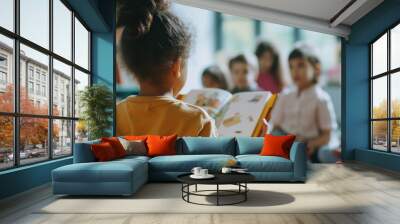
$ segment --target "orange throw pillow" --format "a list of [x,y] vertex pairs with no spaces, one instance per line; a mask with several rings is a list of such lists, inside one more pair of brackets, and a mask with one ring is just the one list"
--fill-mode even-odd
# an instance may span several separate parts
[[126,151],[123,146],[120,142],[118,138],[116,137],[103,137],[101,140],[101,142],[106,142],[110,143],[110,144],[114,150],[117,157],[118,158],[125,157],[126,155]]
[[276,156],[283,157],[287,159],[290,159],[290,150],[292,145],[295,140],[296,136],[292,135],[282,136],[276,136],[268,134],[267,133],[264,137],[264,144],[262,149],[260,153],[260,155],[265,156]]
[[146,135],[142,136],[123,136],[123,138],[129,141],[134,141],[138,140],[142,141],[146,141],[147,137]]
[[113,160],[118,158],[117,157],[113,148],[111,144],[107,142],[103,142],[98,144],[93,144],[91,145],[91,149],[97,161],[101,162]]
[[161,136],[149,135],[146,140],[148,149],[148,156],[152,157],[166,155],[176,155],[176,149],[175,147],[176,143],[177,135],[165,136]]

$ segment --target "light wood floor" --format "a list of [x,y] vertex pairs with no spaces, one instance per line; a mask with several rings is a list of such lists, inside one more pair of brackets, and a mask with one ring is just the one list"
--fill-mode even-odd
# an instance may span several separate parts
[[293,223],[311,224],[316,223],[359,223],[400,224],[400,175],[379,169],[355,163],[349,163],[344,165],[335,164],[329,165],[312,165],[308,182],[316,183],[333,192],[348,202],[361,200],[367,204],[361,213],[353,214],[150,214],[38,214],[33,212],[39,207],[54,200],[49,185],[44,186],[8,199],[0,201],[0,223],[14,223],[43,224],[63,223],[106,224],[214,224],[226,223],[230,224]]

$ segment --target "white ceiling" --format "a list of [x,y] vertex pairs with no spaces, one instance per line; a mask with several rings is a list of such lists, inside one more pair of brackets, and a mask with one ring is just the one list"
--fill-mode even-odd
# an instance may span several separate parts
[[[363,16],[380,4],[383,0],[297,0],[175,0],[175,2],[234,15],[248,17],[264,21],[306,29],[319,32],[331,34],[344,37],[348,37],[351,31],[350,27]],[[332,20],[338,13],[349,4],[351,3],[350,7],[343,11],[336,21]]]
[[286,12],[299,15],[312,17],[313,18],[323,19],[328,21],[348,3],[352,0],[246,0],[248,1],[240,0],[225,0],[227,1],[246,4],[257,7],[272,9],[279,11]]

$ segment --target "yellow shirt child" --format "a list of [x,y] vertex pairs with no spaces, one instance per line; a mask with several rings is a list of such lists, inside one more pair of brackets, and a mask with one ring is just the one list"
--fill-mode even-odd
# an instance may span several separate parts
[[216,136],[216,130],[214,120],[201,108],[176,99],[171,96],[129,96],[118,104],[116,118],[117,136],[132,135],[146,135],[150,134],[157,135],[167,135],[176,134],[179,136],[202,136],[207,137],[212,136]]

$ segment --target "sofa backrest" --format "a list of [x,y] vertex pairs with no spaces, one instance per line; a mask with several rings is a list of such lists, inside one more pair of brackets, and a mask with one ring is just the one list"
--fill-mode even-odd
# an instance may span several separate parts
[[236,155],[251,154],[259,154],[263,146],[264,140],[264,138],[262,137],[236,137]]
[[94,144],[99,144],[100,142],[100,140],[94,140],[92,141],[83,142],[79,143],[75,143],[74,147],[73,160],[74,163],[80,163],[91,162],[95,162],[96,160],[91,150],[91,145]]
[[181,137],[177,142],[177,154],[187,154],[191,155],[200,154],[218,154],[235,155],[235,138],[231,137]]
[[[252,154],[259,154],[263,145],[263,137],[194,137],[182,137],[177,140],[176,147],[178,155],[186,154],[190,155],[203,154],[223,154],[235,156],[235,155]],[[90,162],[94,162],[95,158],[91,150],[90,145],[100,143],[100,140],[94,140],[75,144],[74,155],[74,163]]]

